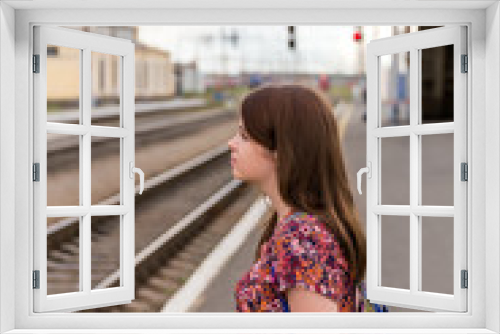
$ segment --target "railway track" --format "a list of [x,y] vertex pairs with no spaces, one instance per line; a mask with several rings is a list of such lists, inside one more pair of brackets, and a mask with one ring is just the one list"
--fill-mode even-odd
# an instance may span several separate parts
[[[160,312],[170,300],[185,283],[206,257],[219,243],[241,217],[257,197],[256,191],[238,181],[232,181],[190,214],[185,220],[178,223],[178,235],[173,231],[168,231],[136,256],[136,295],[134,300],[128,304],[106,307],[81,312]],[[114,286],[112,282],[116,284],[117,272],[102,282],[102,287]],[[186,230],[191,229],[191,234]],[[184,238],[181,234],[185,234]]]
[[[153,279],[151,284],[151,276],[159,274],[157,269],[170,265],[174,267],[161,272],[173,274],[165,289],[175,291],[174,286],[178,286],[186,277],[186,272],[178,273],[179,269],[194,270],[197,264],[193,260],[202,259],[199,253],[206,254],[207,248],[213,246],[217,239],[222,237],[238,219],[257,195],[248,190],[240,181],[232,179],[229,163],[229,151],[226,144],[146,181],[144,194],[136,198],[136,286],[149,287],[136,290],[138,299],[127,306],[123,306],[124,310],[145,312],[145,310],[157,307],[156,303],[139,301],[139,297],[152,296],[150,285],[158,281]],[[48,227],[48,294],[78,291],[79,280],[79,248],[78,241],[79,219],[67,219]],[[92,218],[92,267],[97,269],[92,275],[92,289],[119,286],[119,217],[99,217]],[[111,205],[119,202],[119,193],[98,204],[102,205]],[[239,207],[238,213],[231,218],[227,216],[234,206]],[[193,245],[181,251],[181,247],[189,243]],[[168,291],[163,291],[163,297],[168,298]],[[239,197],[248,199],[240,202]],[[191,247],[197,250],[193,252]]]
[[[231,110],[204,111],[194,114],[187,113],[183,115],[168,116],[162,115],[148,115],[149,117],[142,118],[140,123],[136,123],[135,134],[135,143],[136,149],[147,146],[147,145],[176,138],[194,133],[200,129],[237,118],[237,114]],[[50,133],[47,139],[47,169],[48,173],[56,173],[63,169],[66,170],[78,167],[79,159],[79,136]],[[92,155],[93,159],[108,155],[110,152],[120,152],[120,141],[116,138],[92,136]]]

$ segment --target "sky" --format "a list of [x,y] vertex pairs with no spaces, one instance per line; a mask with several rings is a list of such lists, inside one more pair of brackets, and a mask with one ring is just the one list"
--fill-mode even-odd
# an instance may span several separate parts
[[[198,60],[200,71],[206,73],[219,73],[238,74],[240,70],[269,72],[278,71],[300,71],[312,73],[339,74],[358,74],[358,52],[359,43],[353,42],[354,26],[296,26],[297,52],[288,50],[288,33],[287,26],[279,25],[214,26],[143,26],[139,27],[139,41],[152,46],[171,52],[173,62],[187,63],[194,60]],[[391,36],[391,26],[381,26],[374,29],[368,26],[364,28],[364,44],[368,43],[373,37],[382,38]],[[238,48],[234,48],[229,41],[221,43],[222,32],[229,35],[233,31],[239,31],[240,41]]]

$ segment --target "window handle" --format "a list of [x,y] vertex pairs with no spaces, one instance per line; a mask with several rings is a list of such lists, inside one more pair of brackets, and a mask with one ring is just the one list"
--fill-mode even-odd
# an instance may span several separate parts
[[361,187],[361,178],[363,173],[367,173],[367,177],[370,178],[371,178],[371,162],[369,161],[367,162],[368,166],[368,167],[361,168],[357,173],[357,187],[359,194],[362,194]]
[[142,170],[140,168],[134,167],[134,163],[132,160],[129,164],[129,177],[133,180],[135,176],[134,173],[138,173],[140,177],[140,189],[139,194],[143,194],[142,193],[144,189],[144,174]]

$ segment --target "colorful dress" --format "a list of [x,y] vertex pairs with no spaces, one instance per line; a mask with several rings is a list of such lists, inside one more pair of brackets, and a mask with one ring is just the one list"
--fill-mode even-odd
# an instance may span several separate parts
[[279,221],[271,238],[261,246],[259,259],[252,267],[236,284],[234,295],[236,302],[236,309],[240,312],[291,312],[286,297],[287,288],[298,287],[320,294],[338,303],[340,312],[388,312],[387,306],[374,304],[365,301],[366,293],[364,281],[357,288],[353,283],[350,272],[351,268],[343,252],[335,238],[318,217],[302,212],[296,212],[288,215]]

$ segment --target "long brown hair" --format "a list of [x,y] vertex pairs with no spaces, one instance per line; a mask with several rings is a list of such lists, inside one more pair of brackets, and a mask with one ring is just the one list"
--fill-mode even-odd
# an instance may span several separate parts
[[[323,94],[314,88],[299,84],[265,84],[251,91],[242,100],[239,110],[243,124],[250,136],[259,144],[269,150],[277,152],[277,167],[278,189],[282,200],[297,211],[301,211],[321,217],[327,227],[343,249],[350,264],[355,285],[364,279],[366,268],[366,237],[361,227],[345,169],[341,143],[339,138],[337,124],[331,104]],[[266,225],[255,253],[255,261],[260,255],[261,245],[269,240],[277,224],[277,214],[275,211]]]

